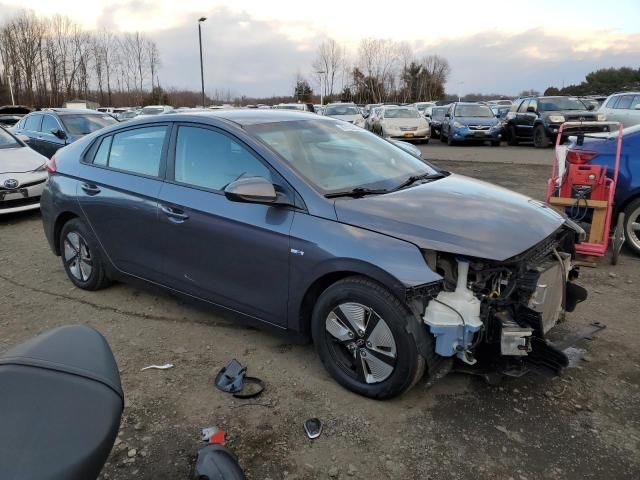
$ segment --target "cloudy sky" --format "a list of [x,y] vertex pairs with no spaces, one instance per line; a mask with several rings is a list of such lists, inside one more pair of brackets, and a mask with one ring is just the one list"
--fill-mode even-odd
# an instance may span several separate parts
[[261,0],[0,0],[0,22],[19,8],[30,8],[43,17],[59,14],[70,16],[85,28],[144,32],[158,43],[162,61],[160,80],[162,85],[199,89],[197,20],[201,15],[209,18],[203,25],[203,42],[207,90],[230,89],[233,93],[260,96],[290,93],[296,73],[309,74],[318,45],[327,37],[333,37],[354,54],[362,37],[377,37],[409,42],[417,56],[438,54],[449,59],[452,71],[446,90],[451,93],[474,92],[516,94],[525,89],[545,90],[546,86],[579,83],[587,73],[599,68],[625,66],[640,67],[640,0],[628,0],[606,3],[591,0],[477,1],[458,0],[454,2],[418,0],[414,2],[337,0],[293,1]]

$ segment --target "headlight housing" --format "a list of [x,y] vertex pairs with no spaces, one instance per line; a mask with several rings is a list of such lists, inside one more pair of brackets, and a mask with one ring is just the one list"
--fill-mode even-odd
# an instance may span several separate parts
[[565,117],[562,115],[549,115],[549,117],[548,118],[550,122],[557,123],[561,123],[565,122]]
[[464,128],[464,125],[457,121],[454,121],[453,126],[455,128]]

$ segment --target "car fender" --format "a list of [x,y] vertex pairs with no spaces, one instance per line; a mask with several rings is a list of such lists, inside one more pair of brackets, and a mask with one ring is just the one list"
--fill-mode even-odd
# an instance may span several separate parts
[[305,334],[309,331],[310,310],[314,306],[308,304],[310,297],[315,298],[327,287],[339,279],[352,275],[362,275],[378,282],[408,306],[407,295],[409,290],[423,285],[441,281],[442,277],[429,268],[419,248],[412,243],[366,229],[345,224],[332,220],[297,213],[292,224],[290,240],[290,267],[288,323],[288,329]]

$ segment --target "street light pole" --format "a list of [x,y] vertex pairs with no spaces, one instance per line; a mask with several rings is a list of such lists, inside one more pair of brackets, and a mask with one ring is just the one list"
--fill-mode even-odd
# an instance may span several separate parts
[[317,71],[316,73],[320,75],[320,89],[321,87],[320,96],[320,105],[323,106],[323,86],[322,82],[323,76],[326,72],[327,71]]
[[204,85],[203,64],[202,46],[201,27],[201,23],[206,21],[206,17],[201,17],[198,21],[199,44],[200,58],[201,81],[202,101],[202,107],[205,108],[205,89]]

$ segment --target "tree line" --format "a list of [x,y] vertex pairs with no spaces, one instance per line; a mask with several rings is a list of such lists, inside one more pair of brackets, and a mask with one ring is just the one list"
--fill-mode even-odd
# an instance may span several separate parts
[[93,100],[103,105],[142,105],[151,91],[158,93],[160,57],[156,44],[138,32],[117,35],[105,30],[97,32],[88,32],[67,17],[55,16],[49,19],[37,18],[33,12],[25,11],[0,26],[0,104],[15,103],[38,107],[56,107],[71,99],[78,98]]
[[600,69],[590,73],[585,76],[585,81],[575,85],[571,85],[561,88],[553,86],[548,87],[545,91],[545,95],[601,95],[606,96],[621,91],[640,90],[640,69],[636,69],[628,67],[623,67],[619,68],[610,68]]
[[338,44],[336,40],[329,38],[320,44],[312,68],[310,81],[298,75],[294,87],[294,96],[302,101],[310,98],[312,91],[310,83],[314,83],[327,101],[338,100],[362,103],[431,101],[443,98],[445,93],[445,85],[451,69],[447,60],[437,55],[416,56],[408,43],[378,38],[365,38],[360,41],[357,49],[353,52]]

